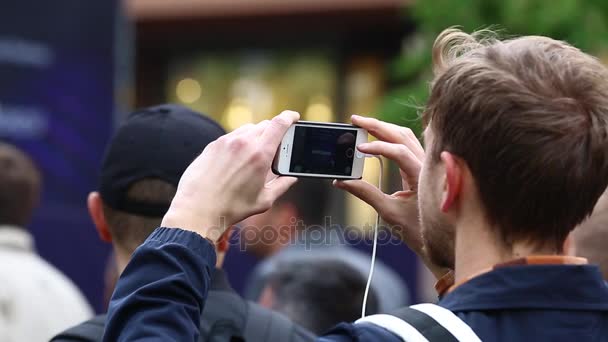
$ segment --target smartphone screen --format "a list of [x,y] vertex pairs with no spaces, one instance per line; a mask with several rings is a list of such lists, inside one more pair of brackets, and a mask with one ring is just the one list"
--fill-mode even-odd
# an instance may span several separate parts
[[355,149],[357,138],[357,130],[324,128],[318,127],[296,126],[294,134],[289,171],[293,173],[312,174],[324,174],[344,176],[351,176],[355,154]]
[[347,124],[300,121],[290,127],[284,135],[272,165],[272,171],[279,175],[299,177],[310,177],[332,179],[360,179],[363,174],[365,156],[356,149],[358,145],[367,142],[368,134],[365,129]]

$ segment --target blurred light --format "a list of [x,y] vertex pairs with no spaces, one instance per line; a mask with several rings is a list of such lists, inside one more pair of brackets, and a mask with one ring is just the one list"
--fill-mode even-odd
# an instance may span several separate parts
[[225,113],[225,118],[228,130],[231,131],[245,124],[253,122],[253,113],[250,107],[241,101],[235,98],[231,103]]
[[365,98],[374,95],[375,83],[372,75],[369,73],[359,70],[360,71],[353,72],[348,79],[347,84],[347,88],[348,92],[352,97],[357,98]]
[[329,101],[326,97],[315,97],[311,102],[307,108],[304,114],[305,119],[309,121],[326,122],[333,122],[333,113]]
[[178,82],[176,89],[176,94],[179,100],[185,103],[189,104],[194,102],[198,100],[201,96],[201,87],[200,83],[196,80],[189,78],[185,78]]
[[[347,220],[347,224],[355,227],[368,228],[374,227],[376,216],[376,211],[369,205],[358,198],[351,194],[346,195],[346,206],[348,215]],[[366,158],[364,162],[363,180],[365,180],[375,186],[378,184],[378,179],[380,171],[380,167],[378,161],[373,158]],[[387,177],[386,168],[383,176]]]
[[[272,93],[272,90],[263,79],[258,79],[243,77],[234,82],[232,89],[233,96],[238,98],[243,102],[247,103],[254,114],[254,121],[267,118],[271,115],[273,111],[274,97]],[[260,117],[257,115],[263,115]]]

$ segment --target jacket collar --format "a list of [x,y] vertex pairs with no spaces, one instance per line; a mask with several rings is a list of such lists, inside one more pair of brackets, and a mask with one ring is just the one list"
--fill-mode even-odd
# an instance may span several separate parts
[[34,251],[34,243],[32,235],[24,228],[8,225],[0,225],[0,248],[7,248],[15,250],[28,251]]
[[466,311],[512,309],[549,309],[572,310],[595,310],[608,311],[608,287],[604,281],[597,266],[589,265],[521,265],[501,267],[476,277],[458,287],[441,299],[438,304],[452,311]]

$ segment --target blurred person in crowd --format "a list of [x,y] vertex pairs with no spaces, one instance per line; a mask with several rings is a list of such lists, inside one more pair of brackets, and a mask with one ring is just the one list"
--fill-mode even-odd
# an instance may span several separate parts
[[[346,262],[332,258],[315,258],[317,259],[292,260],[279,263],[275,270],[269,275],[269,279],[260,299],[260,304],[273,310],[282,313],[296,323],[319,335],[327,331],[336,324],[345,321],[354,321],[361,316],[362,304],[366,286],[366,279],[356,270]],[[367,314],[373,314],[378,312],[378,305],[375,292],[371,288],[368,296],[366,308]]]
[[605,280],[608,280],[608,192],[605,192],[600,198],[596,204],[590,217],[587,219],[572,232],[566,244],[566,252],[570,255],[583,257],[589,260],[590,263],[598,265]]
[[[263,288],[267,285],[268,277],[282,261],[328,259],[342,260],[366,278],[369,272],[371,260],[370,255],[349,246],[342,229],[331,222],[331,217],[325,214],[327,206],[330,184],[322,180],[310,179],[302,179],[277,200],[271,209],[261,214],[253,216],[243,221],[240,233],[240,241],[247,251],[263,259],[255,268],[247,283],[244,297],[251,300],[258,300]],[[380,311],[387,311],[409,304],[407,287],[396,272],[380,261],[376,261],[372,286],[378,295]]]
[[[390,195],[359,179],[335,183],[371,204],[421,258],[438,279],[451,272],[455,282],[444,290],[438,305],[424,304],[404,308],[391,315],[371,315],[353,324],[341,324],[318,341],[481,341],[604,341],[608,339],[608,289],[597,266],[588,265],[586,259],[563,255],[563,245],[567,235],[589,215],[608,184],[608,70],[598,60],[565,43],[544,37],[528,36],[501,41],[484,32],[471,35],[453,28],[440,33],[433,47],[434,78],[423,117],[426,153],[411,130],[377,120],[353,115],[353,123],[366,129],[379,140],[357,146],[362,153],[386,156],[400,166],[404,190]],[[266,209],[297,180],[290,177],[267,177],[276,150],[285,132],[300,116],[287,110],[268,122],[251,125],[223,137],[201,154],[183,174],[179,189],[159,228],[134,254],[129,267],[118,282],[109,310],[105,341],[131,340],[163,336],[184,342],[197,336],[196,327],[210,281],[208,273],[216,259],[212,242],[231,225]],[[164,312],[138,309],[163,302]],[[143,327],[139,322],[156,321],[155,327]]]
[[77,287],[62,273],[39,256],[35,250],[33,237],[26,227],[39,200],[41,189],[41,175],[31,159],[14,146],[0,142],[0,341],[12,342],[29,341],[46,341],[60,331],[93,315],[92,309]]
[[[108,145],[102,166],[99,191],[90,193],[87,202],[90,215],[102,240],[112,243],[119,275],[124,271],[132,254],[160,223],[176,192],[181,175],[189,164],[207,145],[226,133],[221,126],[209,118],[181,106],[168,104],[143,109],[132,113],[120,127]],[[269,311],[254,303],[245,301],[232,289],[222,268],[223,258],[228,248],[229,229],[218,240],[214,250],[218,257],[214,269],[210,270],[213,280],[209,288],[208,305],[204,311],[203,319],[197,323],[201,332],[201,340],[229,341],[233,338],[260,341],[271,340],[304,341],[313,340],[313,335],[296,325],[280,314]],[[101,315],[57,335],[52,341],[101,341],[107,316]],[[141,324],[152,327],[156,322],[150,321]],[[161,304],[154,309],[164,311]]]

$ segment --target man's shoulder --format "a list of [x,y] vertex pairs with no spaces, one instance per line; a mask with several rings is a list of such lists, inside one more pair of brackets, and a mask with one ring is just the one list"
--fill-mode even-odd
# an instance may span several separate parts
[[[207,336],[219,333],[234,333],[248,340],[270,341],[279,340],[296,342],[303,341],[313,341],[315,336],[281,314],[265,308],[255,303],[243,299],[235,293],[224,291],[209,291],[207,304],[201,318],[201,338]],[[96,342],[102,340],[106,318],[106,314],[95,317],[62,332],[53,338],[51,342]],[[223,305],[211,305],[216,301]],[[227,332],[226,329],[232,329],[232,332]]]
[[248,340],[257,341],[269,341],[280,340],[297,342],[298,341],[313,341],[315,336],[281,314],[263,307],[253,302],[244,299],[234,292],[213,290],[209,292],[207,302],[201,318],[201,335],[208,335],[220,330],[230,330]]
[[[535,340],[568,341],[576,339],[583,341],[580,337],[586,334],[595,341],[608,335],[608,290],[597,267],[589,265],[518,265],[499,268],[471,279],[453,290],[440,300],[439,305],[453,312],[471,327],[483,341],[499,335],[506,341]],[[570,322],[566,325],[560,325],[559,322]],[[548,330],[542,327],[553,327]]]
[[315,335],[306,329],[295,323],[282,314],[261,306],[258,304],[247,300],[250,316],[247,324],[246,333],[249,333],[250,328],[261,322],[267,324],[267,327],[269,336],[268,341],[277,341],[282,340],[295,342],[304,341],[314,341],[316,337]]
[[373,342],[379,341],[388,342],[401,342],[402,340],[396,335],[381,327],[371,323],[359,323],[355,324],[351,323],[340,323],[327,333],[316,341],[321,342]]
[[439,305],[455,312],[471,312],[489,310],[555,310],[559,311],[584,310],[608,312],[608,290],[597,267],[589,265],[519,265],[507,267],[501,267],[473,278],[448,293],[440,300]]
[[102,340],[107,315],[103,314],[81,323],[60,333],[51,339],[51,342],[68,342],[72,341],[87,342],[96,342]]
[[59,331],[93,316],[94,312],[84,296],[72,281],[59,270],[32,251],[24,250],[11,250],[7,247],[1,247],[0,252],[0,259],[3,263],[0,267],[0,282],[2,289],[0,296],[0,301],[10,301],[15,308],[11,313],[11,321],[14,326],[22,324],[29,325],[44,322],[36,331],[31,331],[32,334],[44,334],[46,339]]
[[[72,313],[78,320],[92,316],[93,312],[86,299],[75,284],[63,273],[54,266],[32,251],[12,251],[5,248],[0,248],[0,259],[4,261],[0,267],[0,279],[5,290],[11,289],[11,295],[16,295],[20,293],[27,297],[31,297],[32,292],[42,296],[48,301],[68,307],[73,309]],[[47,286],[40,287],[31,282],[31,279],[37,279],[39,283],[43,283]]]

